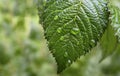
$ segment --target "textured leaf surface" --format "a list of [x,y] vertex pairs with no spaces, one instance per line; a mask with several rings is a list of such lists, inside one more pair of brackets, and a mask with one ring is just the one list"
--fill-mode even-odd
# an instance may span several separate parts
[[91,50],[91,48],[95,46],[97,43],[97,42],[101,37],[103,33],[106,28],[109,21],[108,20],[109,14],[106,1],[104,0],[47,0],[43,10],[40,16],[41,21],[45,32],[45,36],[48,42],[48,44],[49,48],[56,60],[58,67],[58,73],[62,72],[62,71],[78,58],[82,55],[84,55]]
[[106,31],[101,40],[101,45],[103,50],[102,53],[103,51],[103,55],[102,58],[103,56],[102,60],[103,59],[108,56],[111,55],[112,55],[118,52],[120,46],[119,41],[120,43],[120,10],[117,6],[112,4],[113,3],[109,3],[108,8],[109,6],[110,14],[110,20],[108,28],[107,27]]
[[108,28],[107,27],[106,31],[101,40],[101,44],[103,51],[102,50],[103,54],[102,58],[103,56],[102,60],[103,59],[108,56],[114,54],[119,47],[120,45],[118,42],[119,40],[120,42],[120,10],[117,6],[113,5],[111,4],[113,3],[109,3],[110,16],[110,20]]
[[116,6],[112,5],[109,7],[111,12],[111,17],[110,18],[112,22],[111,24],[115,31],[117,32],[115,34],[118,38],[119,43],[120,41],[120,8],[119,8]]

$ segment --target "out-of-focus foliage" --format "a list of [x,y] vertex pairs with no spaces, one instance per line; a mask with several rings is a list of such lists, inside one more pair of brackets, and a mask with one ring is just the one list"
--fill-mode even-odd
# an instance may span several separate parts
[[[65,71],[60,75],[57,75],[56,72],[56,65],[55,61],[49,52],[46,44],[46,40],[44,38],[43,33],[43,29],[42,29],[40,24],[39,23],[38,14],[36,4],[37,4],[37,0],[0,0],[0,76],[120,76],[120,47],[119,45],[116,49],[117,51],[113,55],[108,57],[105,59],[100,63],[99,62],[102,56],[101,47],[100,49],[99,45],[92,50],[93,51],[85,56],[84,56],[77,60],[77,62],[73,63],[71,67]],[[113,1],[112,3],[117,5],[119,8],[120,4],[120,0],[111,0]]]
[[[53,60],[50,55],[48,57],[48,53],[46,51],[47,49],[45,44],[45,40],[43,40],[43,36],[42,32],[43,32],[41,27],[39,24],[38,14],[36,4],[37,6],[37,0],[0,0],[0,76],[45,76],[49,73],[53,76],[55,76],[50,73],[53,72],[54,68],[52,68],[53,64]],[[47,73],[46,72],[47,70]]]
[[103,51],[102,50],[103,54],[103,59],[107,56],[108,56],[116,52],[117,47],[120,45],[119,40],[120,42],[120,30],[119,32],[120,28],[120,7],[115,4],[112,4],[116,1],[109,1],[108,8],[109,6],[110,15],[109,20],[109,24],[107,30],[106,29],[105,33],[102,38],[101,43]]

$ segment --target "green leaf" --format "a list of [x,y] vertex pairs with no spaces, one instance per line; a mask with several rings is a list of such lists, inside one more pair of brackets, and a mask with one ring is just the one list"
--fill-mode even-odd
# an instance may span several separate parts
[[109,25],[105,33],[102,38],[100,44],[101,42],[101,46],[103,51],[102,50],[103,54],[102,59],[100,60],[102,60],[106,57],[110,55],[112,55],[116,53],[117,52],[120,45],[118,41],[120,41],[120,10],[117,6],[112,4],[113,3],[109,3],[109,7],[108,5],[110,12],[110,20]]
[[117,7],[113,5],[112,4],[110,8],[109,6],[111,13],[111,17],[110,18],[112,22],[111,23],[111,24],[114,29],[116,33],[114,34],[118,37],[118,41],[120,41],[120,8]]
[[115,31],[113,27],[109,24],[108,27],[105,32],[100,42],[102,51],[102,56],[101,61],[108,56],[109,56],[115,53],[115,49],[117,48],[118,42],[117,37],[115,35]]
[[107,6],[107,2],[104,0],[47,0],[45,5],[43,8],[43,10],[38,10],[43,12],[40,15],[40,19],[42,23],[45,33],[45,38],[46,38],[48,42],[48,46],[53,55],[54,56],[58,66],[58,73],[62,72],[65,69],[69,66],[78,58],[82,55],[84,55],[92,49],[97,43],[97,41],[99,41],[102,35],[107,27],[109,20],[109,14]]

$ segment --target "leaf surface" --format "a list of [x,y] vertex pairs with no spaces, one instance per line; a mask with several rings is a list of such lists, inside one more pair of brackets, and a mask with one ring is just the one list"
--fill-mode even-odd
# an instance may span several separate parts
[[106,29],[105,33],[102,38],[100,43],[101,43],[103,55],[101,60],[102,60],[107,57],[107,56],[112,55],[118,52],[118,50],[120,50],[120,49],[119,49],[118,49],[120,45],[119,41],[120,43],[120,8],[118,8],[115,4],[109,3],[108,8],[109,6],[110,14],[110,18],[108,19],[110,19],[108,28]]
[[109,20],[109,14],[106,1],[104,0],[47,0],[44,7],[42,8],[44,8],[40,16],[40,19],[42,23],[45,33],[45,38],[46,38],[48,42],[48,46],[56,61],[58,66],[58,73],[62,72],[65,69],[69,66],[78,58],[82,55],[84,55],[92,49],[97,43],[100,39],[102,35],[107,27]]
[[116,7],[118,6],[111,5],[111,7],[109,7],[111,12],[111,18],[110,16],[111,21],[111,25],[114,29],[115,30],[115,34],[118,38],[119,43],[120,41],[120,8]]

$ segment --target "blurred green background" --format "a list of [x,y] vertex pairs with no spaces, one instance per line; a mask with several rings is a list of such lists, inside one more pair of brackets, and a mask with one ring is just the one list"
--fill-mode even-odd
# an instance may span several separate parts
[[[39,20],[37,8],[37,0],[0,0],[0,76],[120,76],[120,54],[118,53],[115,54],[106,58],[101,62],[99,63],[100,58],[101,60],[102,55],[101,48],[100,50],[99,45],[94,48],[93,49],[90,53],[85,56],[83,56],[74,63],[73,62],[72,66],[65,70],[61,75],[57,75],[56,70],[57,72],[57,66],[54,59],[50,53],[47,47],[47,43],[45,39],[44,38],[43,29],[41,25],[39,24]],[[120,7],[120,0],[111,0],[114,2],[111,2],[119,7]]]

